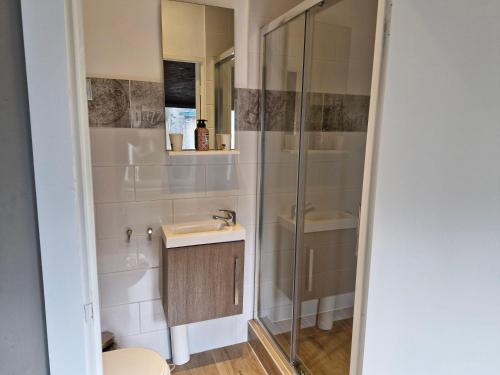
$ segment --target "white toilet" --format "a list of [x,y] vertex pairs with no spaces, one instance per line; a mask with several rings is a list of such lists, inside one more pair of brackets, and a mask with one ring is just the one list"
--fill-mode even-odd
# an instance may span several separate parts
[[103,353],[103,371],[104,375],[170,375],[170,369],[165,359],[155,351],[143,348],[127,348],[125,349],[119,349]]

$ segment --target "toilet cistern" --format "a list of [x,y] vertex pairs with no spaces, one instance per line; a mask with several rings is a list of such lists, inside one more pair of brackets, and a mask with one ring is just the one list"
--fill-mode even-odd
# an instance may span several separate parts
[[213,219],[220,220],[224,221],[226,225],[231,226],[237,225],[236,224],[236,212],[232,210],[222,209],[220,209],[219,212],[223,212],[228,216],[224,216],[214,215],[212,217]]

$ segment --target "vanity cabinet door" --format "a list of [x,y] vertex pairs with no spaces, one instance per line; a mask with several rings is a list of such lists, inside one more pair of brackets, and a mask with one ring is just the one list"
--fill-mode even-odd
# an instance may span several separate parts
[[168,326],[174,326],[233,315],[242,314],[243,294],[244,241],[231,242],[201,245],[168,249],[163,249],[163,284],[164,288],[163,303],[167,316]]

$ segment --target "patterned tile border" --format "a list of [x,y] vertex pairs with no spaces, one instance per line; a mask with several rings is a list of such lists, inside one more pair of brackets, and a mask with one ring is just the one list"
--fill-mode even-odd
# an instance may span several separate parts
[[[88,102],[89,118],[90,127],[133,128],[160,128],[165,126],[164,99],[164,83],[97,78],[90,78],[91,98]],[[298,128],[299,118],[300,93],[285,91],[267,91],[265,97],[265,102],[261,103],[261,97],[260,90],[239,88],[234,90],[237,130],[242,131],[255,131],[260,130],[260,112],[263,103],[265,108],[266,131],[292,131]],[[368,122],[369,96],[355,95],[309,93],[306,98],[307,112],[307,131],[366,131]]]
[[[265,112],[266,131],[290,131],[297,130],[300,116],[298,109],[300,104],[300,93],[281,91],[267,91],[263,102],[261,104],[260,91],[253,89],[236,89],[236,115],[238,131],[253,131],[260,130],[260,111],[263,104]],[[369,105],[370,97],[365,95],[356,95],[309,93],[306,98],[307,114],[306,131],[367,131]]]
[[89,124],[92,127],[132,128],[159,128],[165,125],[163,83],[111,79],[95,78],[87,78],[90,82],[90,100],[88,100]]
[[236,118],[237,129],[241,131],[252,131],[259,130],[260,126],[260,90],[252,89],[246,89],[238,88],[234,90]]
[[91,96],[91,100],[88,100],[89,124],[94,127],[110,127],[125,128],[130,127],[130,88],[129,81],[125,80],[110,79],[90,78]]

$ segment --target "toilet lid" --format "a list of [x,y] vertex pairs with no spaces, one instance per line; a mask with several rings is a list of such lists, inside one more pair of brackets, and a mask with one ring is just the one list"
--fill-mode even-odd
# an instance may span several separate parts
[[164,358],[155,351],[143,348],[126,348],[103,353],[103,371],[104,375],[166,375],[170,374],[169,366]]

